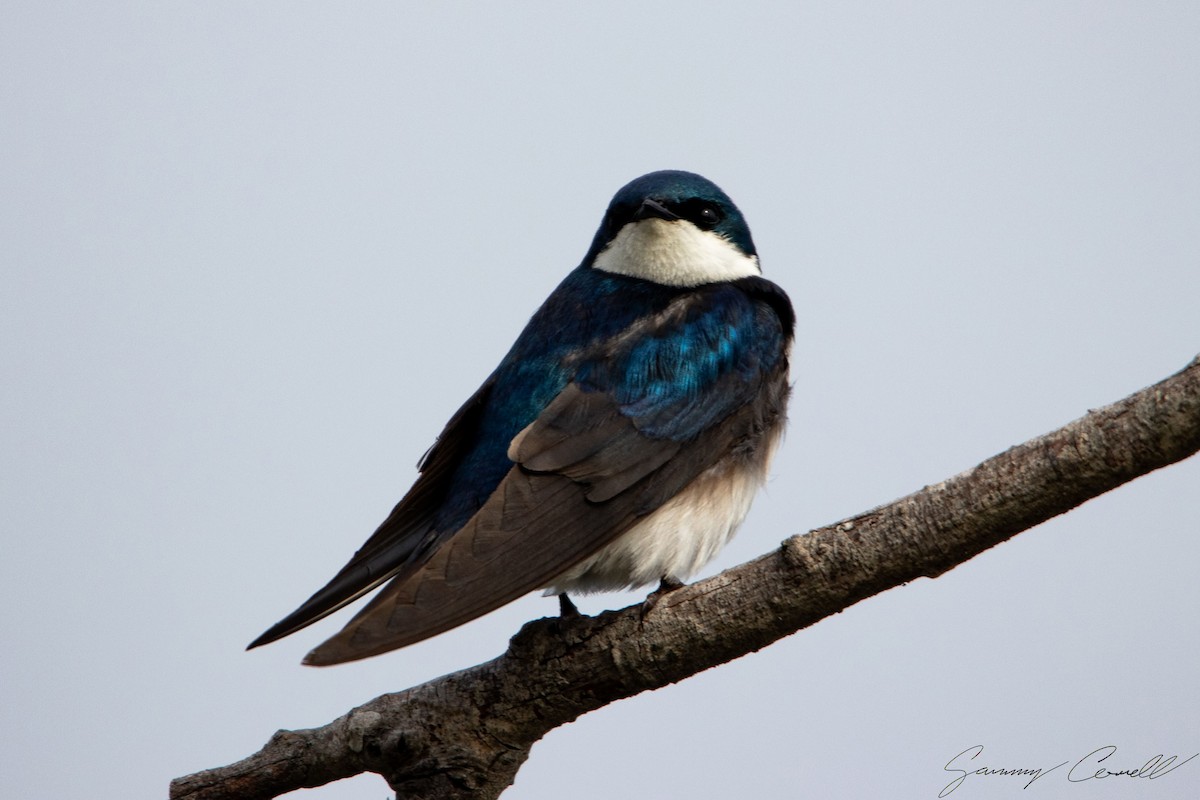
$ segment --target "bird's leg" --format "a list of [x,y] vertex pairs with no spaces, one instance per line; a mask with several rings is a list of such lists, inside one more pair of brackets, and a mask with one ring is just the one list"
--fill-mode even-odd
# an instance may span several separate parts
[[580,611],[565,592],[558,595],[560,610],[560,618],[573,618],[581,616]]
[[684,583],[676,577],[671,575],[665,575],[660,579],[660,584],[653,594],[660,595],[683,587]]
[[668,575],[664,575],[661,579],[658,587],[648,595],[642,605],[641,612],[641,617],[644,619],[654,608],[665,595],[682,587],[684,583],[674,576]]

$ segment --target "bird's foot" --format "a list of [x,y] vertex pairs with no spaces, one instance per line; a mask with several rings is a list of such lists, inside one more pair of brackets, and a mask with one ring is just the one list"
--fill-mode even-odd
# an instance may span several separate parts
[[565,592],[558,594],[560,613],[560,618],[565,619],[579,618],[581,615],[580,611]]
[[666,595],[684,586],[683,582],[673,576],[663,576],[658,587],[646,597],[642,605],[640,615],[643,620],[655,608],[660,600]]

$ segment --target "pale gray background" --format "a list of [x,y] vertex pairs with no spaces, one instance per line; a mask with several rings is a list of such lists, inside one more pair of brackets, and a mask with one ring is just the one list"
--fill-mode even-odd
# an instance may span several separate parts
[[[691,168],[719,182],[748,214],[767,275],[789,291],[798,311],[791,429],[767,492],[711,573],[766,551],[787,535],[839,519],[948,476],[1180,369],[1200,348],[1200,4],[1139,2],[853,3],[814,3],[472,4],[164,4],[8,2],[0,26],[0,342],[4,559],[0,560],[0,797],[161,798],[171,777],[248,756],[277,729],[316,726],[371,698],[495,656],[523,621],[555,611],[554,601],[531,596],[483,620],[401,652],[330,670],[300,668],[298,659],[346,616],[249,655],[243,646],[325,581],[373,529],[415,477],[414,464],[449,415],[491,370],[538,303],[583,254],[612,192],[652,168]],[[1130,484],[938,578],[883,594],[751,657],[587,716],[540,742],[506,798],[935,797],[950,777],[941,767],[965,747],[985,744],[981,765],[1044,768],[1114,743],[1123,769],[1157,754],[1200,752],[1198,460]],[[972,778],[952,798],[1175,798],[1200,796],[1200,758],[1162,779],[1069,784],[1060,770],[1022,793],[1016,778]],[[389,797],[381,778],[366,776],[309,793],[320,799]],[[589,598],[585,612],[628,604],[632,595]]]

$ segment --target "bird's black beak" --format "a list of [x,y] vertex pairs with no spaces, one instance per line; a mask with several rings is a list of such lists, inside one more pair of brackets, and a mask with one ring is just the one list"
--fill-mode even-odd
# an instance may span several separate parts
[[657,218],[669,221],[680,220],[680,216],[672,212],[655,200],[647,197],[643,200],[641,205],[634,215],[633,220],[638,221],[650,218]]

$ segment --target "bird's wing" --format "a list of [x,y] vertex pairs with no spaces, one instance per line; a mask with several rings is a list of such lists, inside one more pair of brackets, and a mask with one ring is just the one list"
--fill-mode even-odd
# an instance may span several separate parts
[[509,453],[515,464],[479,511],[415,570],[401,573],[335,636],[308,654],[305,664],[328,665],[366,657],[411,644],[466,622],[545,585],[619,536],[723,457],[742,447],[751,447],[780,422],[786,397],[787,349],[791,334],[791,308],[782,292],[760,278],[698,289],[581,358],[574,380],[513,440]]
[[419,564],[422,558],[436,543],[434,518],[443,500],[447,483],[473,441],[492,387],[490,379],[457,411],[419,465],[421,473],[411,489],[346,565],[324,586],[298,608],[251,643],[248,650],[280,639],[327,616],[393,577],[408,565]]

